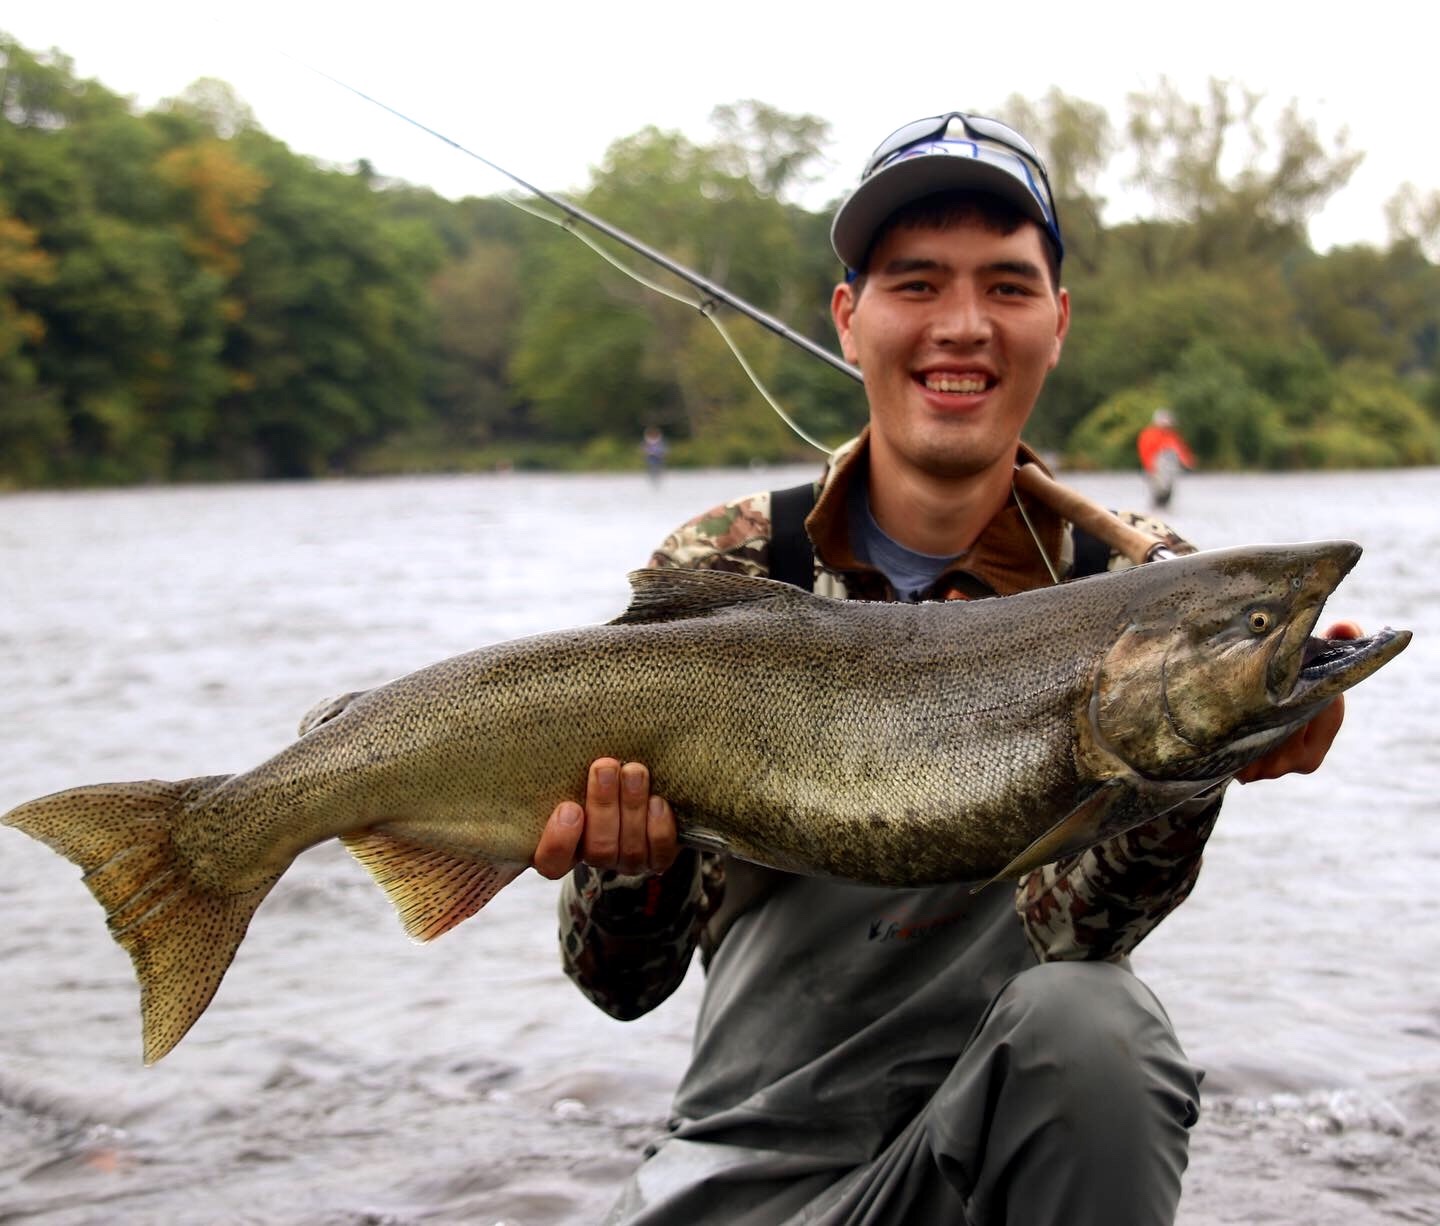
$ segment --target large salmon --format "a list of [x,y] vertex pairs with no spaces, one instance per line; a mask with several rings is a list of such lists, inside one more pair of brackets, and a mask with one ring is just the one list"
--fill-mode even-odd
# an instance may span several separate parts
[[322,711],[294,744],[245,774],[79,787],[20,805],[3,819],[79,864],[141,981],[145,1061],[160,1059],[186,1032],[210,1001],[259,903],[301,850],[338,835],[393,898],[411,935],[429,940],[475,912],[527,866],[552,806],[580,795],[588,763],[603,755],[650,764],[656,791],[672,800],[686,841],[787,870],[893,885],[1010,877],[1118,832],[1219,784],[1405,647],[1410,632],[1386,630],[1366,640],[1331,642],[1310,637],[1324,602],[1361,554],[1358,545],[1334,542],[1207,552],[1000,600],[912,605],[842,602],[767,581],[711,571],[636,571],[630,608],[614,622],[499,644],[438,663]]

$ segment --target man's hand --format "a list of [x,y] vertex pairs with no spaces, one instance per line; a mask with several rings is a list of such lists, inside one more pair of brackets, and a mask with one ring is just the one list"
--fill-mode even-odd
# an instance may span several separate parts
[[532,859],[538,873],[553,880],[564,876],[580,861],[599,868],[614,868],[627,875],[663,872],[673,864],[679,849],[673,812],[665,799],[650,794],[649,767],[637,762],[621,763],[613,758],[600,758],[590,765],[584,807],[572,801],[562,801],[551,814]]
[[[1338,696],[1306,724],[1269,752],[1248,765],[1234,776],[1236,781],[1243,784],[1258,780],[1278,778],[1289,773],[1309,774],[1319,767],[1336,736],[1343,720],[1344,708],[1343,696]],[[1357,623],[1346,621],[1331,626],[1322,636],[1328,639],[1354,639],[1362,637],[1363,632]]]

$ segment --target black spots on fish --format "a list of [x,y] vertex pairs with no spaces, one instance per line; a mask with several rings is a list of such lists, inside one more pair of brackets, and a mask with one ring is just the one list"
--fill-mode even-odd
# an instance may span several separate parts
[[872,811],[866,815],[866,820],[870,827],[877,830],[883,830],[889,825],[889,821],[886,815],[877,811]]

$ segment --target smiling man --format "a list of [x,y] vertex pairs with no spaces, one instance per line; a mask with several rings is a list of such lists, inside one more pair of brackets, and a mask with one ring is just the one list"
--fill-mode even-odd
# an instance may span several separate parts
[[[1198,1081],[1157,999],[1131,972],[1126,956],[1190,891],[1221,802],[1217,792],[1091,850],[973,894],[969,883],[897,891],[794,876],[678,846],[673,812],[651,789],[645,764],[607,759],[592,764],[584,803],[557,806],[534,858],[540,872],[565,879],[560,933],[566,969],[589,997],[614,1017],[632,1018],[656,1006],[679,984],[697,947],[708,974],[691,1064],[677,1092],[671,1126],[626,1187],[609,1220],[636,1224],[1003,1223],[1121,1226],[1172,1222],[1199,1100]],[[1019,438],[1066,337],[1071,304],[1059,281],[1063,242],[1043,164],[1026,139],[996,120],[956,113],[915,121],[882,142],[832,224],[832,244],[848,272],[831,305],[843,352],[863,373],[871,420],[814,485],[746,497],[699,515],[666,539],[650,563],[771,575],[834,597],[877,600],[992,599],[1130,564],[1044,507],[1023,503],[1013,481],[1016,465],[1038,463]],[[1249,780],[1316,768],[1340,726],[1338,702],[1243,776]],[[1130,514],[1182,553],[1191,548],[1163,526]]]

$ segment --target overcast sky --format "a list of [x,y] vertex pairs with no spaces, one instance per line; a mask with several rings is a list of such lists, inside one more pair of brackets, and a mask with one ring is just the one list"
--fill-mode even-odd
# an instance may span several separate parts
[[805,200],[814,207],[848,187],[873,144],[906,120],[955,108],[994,112],[1012,92],[1039,99],[1050,87],[1104,105],[1118,121],[1128,92],[1153,88],[1163,74],[1196,100],[1212,75],[1261,91],[1276,108],[1294,98],[1325,135],[1348,127],[1351,146],[1367,156],[1350,183],[1311,224],[1315,245],[1386,241],[1383,204],[1407,180],[1428,191],[1440,186],[1440,169],[1426,136],[1436,110],[1436,18],[1406,18],[1429,6],[1219,1],[1190,7],[1114,2],[924,6],[884,0],[821,5],[797,0],[726,0],[699,6],[634,1],[506,0],[459,5],[452,0],[312,0],[74,2],[23,0],[0,14],[0,28],[34,51],[57,47],[73,58],[77,72],[149,106],[205,75],[229,81],[265,127],[297,151],[342,165],[367,157],[381,173],[429,185],[451,197],[498,192],[510,186],[499,176],[317,76],[298,60],[350,82],[541,187],[560,191],[582,185],[610,142],[652,123],[706,140],[714,105],[754,97],[786,111],[815,113],[832,124],[831,173]]

